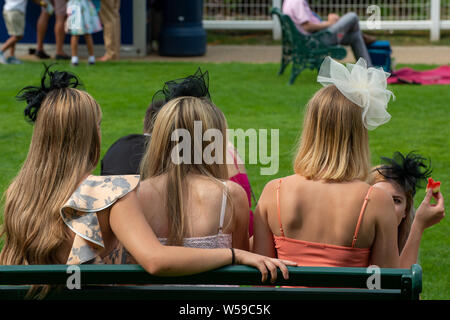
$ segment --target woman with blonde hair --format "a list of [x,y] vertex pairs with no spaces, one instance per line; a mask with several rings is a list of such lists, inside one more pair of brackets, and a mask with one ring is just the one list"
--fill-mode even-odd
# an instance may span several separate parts
[[141,164],[141,174],[142,180],[138,195],[145,217],[160,241],[164,244],[209,248],[227,248],[234,247],[248,251],[249,245],[248,225],[249,221],[249,208],[246,193],[238,184],[229,180],[226,159],[227,146],[226,133],[227,126],[224,115],[209,99],[189,96],[172,99],[166,103],[156,117],[152,137]]
[[[401,260],[417,261],[421,238],[425,229],[430,227],[440,222],[444,216],[444,199],[441,192],[433,193],[431,189],[428,190],[422,202],[416,212],[414,208],[414,198],[416,194],[416,188],[423,186],[426,182],[426,178],[430,176],[432,171],[430,167],[425,164],[426,159],[420,155],[411,152],[405,156],[399,152],[395,152],[392,158],[382,157],[383,164],[373,168],[371,173],[370,182],[374,187],[382,189],[390,195],[394,203],[395,213],[398,230],[398,248]],[[405,257],[402,251],[408,252],[412,257]],[[405,249],[407,245],[416,249],[411,250]],[[430,204],[433,197],[437,204]]]
[[271,273],[271,279],[276,278],[277,266],[282,270],[283,276],[287,278],[287,269],[283,262],[236,249],[217,249],[205,250],[161,245],[143,215],[135,190],[139,183],[139,176],[95,176],[91,174],[98,162],[100,154],[100,126],[102,115],[100,106],[89,94],[78,89],[79,81],[75,75],[65,72],[51,72],[47,67],[39,87],[25,87],[18,97],[29,103],[24,114],[35,124],[28,154],[24,164],[6,192],[3,225],[4,246],[0,256],[0,265],[104,263],[125,263],[129,261],[128,253],[148,272],[158,275],[186,275],[214,269],[231,263],[244,264],[256,267],[261,271],[264,282]]
[[367,67],[363,58],[345,67],[327,56],[321,67],[317,81],[325,86],[315,93],[307,105],[302,134],[294,165],[294,175],[271,181],[265,186],[255,211],[254,251],[269,256],[292,260],[303,266],[366,267],[372,263],[381,267],[400,267],[397,246],[397,231],[392,200],[385,192],[366,183],[370,174],[370,157],[367,131],[389,121],[390,117],[386,109],[392,93],[386,89],[386,75],[384,71]]
[[[154,94],[151,105],[156,107],[152,107],[153,116],[149,118],[151,123],[149,133],[153,132],[153,127],[157,114],[165,104],[174,99],[180,97],[193,97],[205,99],[212,103],[212,101],[209,90],[209,71],[202,72],[200,67],[194,74],[186,77],[165,82],[163,88]],[[253,232],[253,213],[251,209],[253,192],[251,186],[246,170],[245,166],[237,150],[229,140],[227,144],[226,160],[228,171],[228,178],[242,187],[245,191],[247,196],[249,209],[249,223],[248,221],[250,241],[252,240]]]

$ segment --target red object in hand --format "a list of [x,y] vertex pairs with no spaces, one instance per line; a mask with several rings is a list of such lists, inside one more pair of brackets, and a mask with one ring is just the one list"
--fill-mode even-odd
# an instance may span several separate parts
[[440,190],[440,188],[441,182],[437,181],[435,181],[431,178],[428,178],[428,183],[426,189],[428,192],[428,189],[432,189],[432,193],[434,194],[439,192]]

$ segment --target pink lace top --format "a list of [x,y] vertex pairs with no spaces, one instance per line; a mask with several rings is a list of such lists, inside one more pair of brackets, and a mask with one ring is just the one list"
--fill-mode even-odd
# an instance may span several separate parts
[[[226,234],[222,232],[223,228],[223,224],[226,210],[226,206],[227,200],[225,192],[223,195],[220,215],[220,219],[218,231],[216,235],[201,237],[192,237],[183,239],[183,247],[204,248],[232,248],[232,234]],[[158,238],[161,244],[166,245],[168,238]]]

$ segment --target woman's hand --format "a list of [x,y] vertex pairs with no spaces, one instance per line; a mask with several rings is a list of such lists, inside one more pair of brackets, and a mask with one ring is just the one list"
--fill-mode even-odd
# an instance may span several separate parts
[[281,268],[280,269],[283,275],[283,278],[287,280],[289,278],[289,274],[288,270],[286,266],[297,266],[297,263],[291,261],[275,259],[245,251],[243,250],[235,249],[235,254],[236,264],[246,265],[255,267],[261,272],[262,276],[262,282],[264,282],[268,279],[268,275],[270,271],[270,279],[273,284],[277,278],[277,268]]
[[[444,200],[442,193],[438,192],[437,194],[433,194],[431,189],[427,191],[426,196],[417,210],[414,220],[418,225],[423,230],[434,225],[438,223],[443,219],[445,215]],[[431,200],[433,197],[436,201],[436,204],[431,204]]]

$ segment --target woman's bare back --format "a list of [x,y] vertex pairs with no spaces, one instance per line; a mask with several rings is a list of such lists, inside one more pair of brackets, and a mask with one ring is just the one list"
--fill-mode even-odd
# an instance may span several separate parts
[[[184,237],[203,237],[217,234],[220,222],[220,215],[224,193],[223,190],[224,185],[218,181],[212,181],[211,179],[198,175],[188,175],[186,188],[183,201],[185,205],[184,212],[186,233]],[[138,193],[138,197],[147,220],[157,236],[163,238],[168,238],[170,232],[169,227],[168,211],[166,207],[166,195],[167,197],[166,184],[167,176],[163,175],[145,180],[141,184]],[[224,222],[223,233],[232,233],[232,209],[230,204],[227,200]],[[227,182],[226,186],[229,193],[232,194],[235,187],[233,182]]]
[[[280,186],[280,212],[283,229],[286,237],[305,241],[351,247],[353,236],[364,201],[369,189],[369,185],[361,181],[356,181],[340,183],[329,183],[322,181],[316,181],[308,180],[298,175],[292,175],[282,179]],[[369,248],[373,242],[375,234],[375,224],[370,199],[364,214],[358,235],[358,239],[355,246],[361,248]],[[268,211],[268,221],[272,232],[276,235],[281,235],[277,211],[276,190],[280,180],[274,180],[270,188],[274,188],[273,197],[273,202]]]

